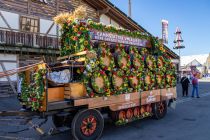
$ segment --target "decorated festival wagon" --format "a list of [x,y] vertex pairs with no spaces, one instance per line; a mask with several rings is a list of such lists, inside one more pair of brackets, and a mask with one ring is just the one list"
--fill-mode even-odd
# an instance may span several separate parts
[[20,76],[22,78],[21,89],[22,94],[20,98],[21,104],[25,105],[30,112],[34,112],[44,116],[52,115],[53,124],[58,128],[65,127],[71,128],[73,137],[78,140],[92,140],[99,139],[102,133],[104,126],[104,116],[108,116],[116,125],[122,125],[140,119],[147,117],[153,117],[157,119],[161,119],[166,115],[168,104],[176,100],[176,77],[175,68],[165,50],[162,43],[156,38],[150,35],[136,31],[131,31],[101,24],[85,18],[86,14],[85,8],[80,7],[72,13],[63,13],[54,18],[55,22],[61,26],[61,40],[60,57],[57,58],[58,61],[52,64],[48,64],[43,62],[21,71]]

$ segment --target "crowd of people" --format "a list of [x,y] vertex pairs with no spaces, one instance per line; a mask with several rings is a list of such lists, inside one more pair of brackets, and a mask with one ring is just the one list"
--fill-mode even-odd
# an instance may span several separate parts
[[188,90],[190,85],[192,85],[192,90],[191,97],[194,98],[194,92],[196,93],[196,97],[199,98],[200,98],[198,91],[198,74],[196,73],[191,77],[189,77],[185,74],[183,74],[183,77],[182,77],[180,82],[182,86],[182,94],[183,98],[184,96],[188,97]]

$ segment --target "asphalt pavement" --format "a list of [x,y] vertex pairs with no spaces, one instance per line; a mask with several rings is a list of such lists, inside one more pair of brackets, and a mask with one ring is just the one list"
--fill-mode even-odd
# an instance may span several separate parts
[[[177,87],[177,91],[178,97],[176,109],[169,109],[166,117],[160,120],[155,120],[151,118],[146,119],[137,121],[127,124],[123,126],[116,126],[106,120],[104,131],[101,140],[140,140],[178,140],[209,140],[210,138],[209,127],[210,129],[210,82],[203,80],[205,81],[200,81],[199,87],[199,91],[201,98],[182,97],[181,87],[178,83]],[[69,131],[52,136],[46,136],[44,137],[40,136],[31,128],[25,131],[17,133],[11,133],[11,132],[25,129],[29,128],[28,126],[20,125],[17,123],[16,119],[21,119],[16,117],[0,117],[0,140],[37,140],[41,139],[46,140],[72,140],[71,132]],[[14,97],[12,98],[0,98],[0,111],[5,110],[12,110],[17,109],[21,106],[18,105],[17,99]],[[47,124],[42,127],[46,132],[53,126],[52,122],[49,117]],[[43,120],[35,119],[34,118],[33,122],[40,122]],[[191,95],[192,88],[190,87],[189,91],[189,95]]]

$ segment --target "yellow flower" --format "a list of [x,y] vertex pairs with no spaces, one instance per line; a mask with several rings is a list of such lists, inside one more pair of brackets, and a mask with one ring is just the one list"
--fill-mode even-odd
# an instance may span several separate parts
[[96,65],[100,64],[99,63],[99,61],[96,61]]
[[77,33],[78,31],[78,29],[76,28],[74,28],[74,32]]
[[70,48],[70,46],[66,46],[66,49],[69,50]]
[[84,41],[84,45],[87,46],[89,44],[88,41]]
[[84,28],[82,27],[80,27],[80,30],[84,30]]

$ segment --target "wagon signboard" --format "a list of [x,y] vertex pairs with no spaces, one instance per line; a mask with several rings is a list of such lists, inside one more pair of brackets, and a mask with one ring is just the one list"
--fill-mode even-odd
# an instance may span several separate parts
[[122,35],[114,34],[115,33],[102,32],[95,30],[91,30],[90,34],[92,39],[95,40],[99,40],[111,42],[116,43],[120,43],[129,45],[133,45],[143,47],[147,47],[148,40],[144,39],[134,38]]

